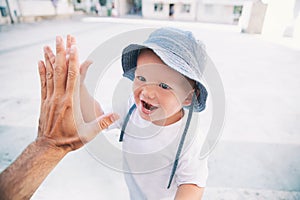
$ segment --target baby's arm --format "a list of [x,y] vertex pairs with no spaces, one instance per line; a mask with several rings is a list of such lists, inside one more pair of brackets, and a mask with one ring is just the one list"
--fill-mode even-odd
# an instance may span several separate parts
[[88,67],[93,63],[90,61],[86,61],[80,65],[80,104],[83,116],[83,118],[85,122],[89,122],[94,120],[98,117],[104,114],[104,113],[100,105],[89,93],[84,83],[84,81]]
[[191,184],[183,184],[179,186],[176,193],[175,200],[201,200],[203,195],[204,189],[203,187],[198,187],[197,185]]

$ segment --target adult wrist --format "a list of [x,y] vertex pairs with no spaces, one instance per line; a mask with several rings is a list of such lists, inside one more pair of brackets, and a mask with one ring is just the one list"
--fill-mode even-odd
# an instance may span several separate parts
[[67,147],[60,147],[56,146],[55,141],[49,138],[44,137],[40,137],[36,139],[31,145],[33,145],[35,148],[44,153],[48,153],[49,152],[53,157],[57,157],[57,159],[62,159],[67,153],[71,151],[71,148]]

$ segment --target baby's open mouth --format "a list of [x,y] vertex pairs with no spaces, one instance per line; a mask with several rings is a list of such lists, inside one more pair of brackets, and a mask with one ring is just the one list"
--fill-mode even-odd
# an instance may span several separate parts
[[152,111],[158,108],[158,107],[152,105],[142,100],[141,101],[144,108],[150,111]]

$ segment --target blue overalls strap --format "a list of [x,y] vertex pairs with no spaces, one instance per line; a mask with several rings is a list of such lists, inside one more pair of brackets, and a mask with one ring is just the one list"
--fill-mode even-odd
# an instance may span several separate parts
[[119,142],[122,142],[124,137],[125,130],[129,121],[130,117],[132,113],[136,107],[136,106],[134,103],[131,108],[130,107],[129,111],[126,116],[122,127],[121,132],[119,139]]

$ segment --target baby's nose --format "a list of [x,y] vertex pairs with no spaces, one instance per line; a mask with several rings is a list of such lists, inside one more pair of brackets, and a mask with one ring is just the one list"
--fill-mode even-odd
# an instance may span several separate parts
[[156,95],[156,91],[157,93],[155,85],[153,85],[149,84],[149,85],[144,86],[142,92],[142,94],[145,98],[154,99]]

